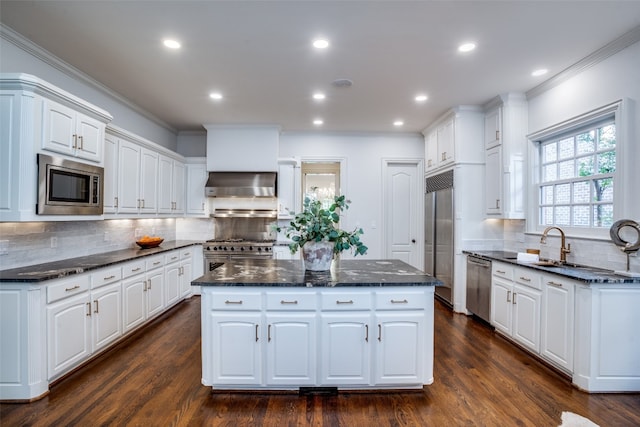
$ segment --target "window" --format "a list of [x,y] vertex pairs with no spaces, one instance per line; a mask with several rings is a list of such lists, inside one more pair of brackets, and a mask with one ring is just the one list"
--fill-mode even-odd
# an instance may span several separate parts
[[323,207],[327,208],[333,203],[335,195],[340,195],[340,162],[303,162],[301,166],[302,180],[302,201],[307,197],[314,199],[318,199],[323,203]]
[[565,227],[588,228],[608,228],[614,223],[614,186],[616,167],[616,126],[612,115],[573,129],[567,132],[559,133],[539,142],[539,202],[538,223],[542,226],[555,225]]

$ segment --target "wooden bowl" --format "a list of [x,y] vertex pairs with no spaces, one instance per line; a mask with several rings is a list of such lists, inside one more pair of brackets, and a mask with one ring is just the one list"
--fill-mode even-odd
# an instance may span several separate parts
[[162,238],[157,238],[153,239],[150,239],[142,241],[136,241],[136,244],[142,248],[143,249],[145,249],[157,247],[162,243],[164,239]]

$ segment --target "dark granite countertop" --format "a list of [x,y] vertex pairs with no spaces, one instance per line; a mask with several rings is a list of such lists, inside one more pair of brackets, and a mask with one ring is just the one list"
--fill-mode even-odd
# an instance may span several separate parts
[[517,262],[517,252],[499,251],[469,251],[465,250],[463,253],[476,256],[484,259],[503,262],[543,272],[557,275],[582,282],[586,284],[640,284],[640,277],[630,277],[617,274],[614,271],[601,268],[580,265],[569,263],[563,265],[553,266],[544,266],[527,263]]
[[238,259],[228,261],[218,268],[193,281],[192,286],[235,286],[314,287],[367,286],[371,287],[394,286],[434,286],[443,284],[439,280],[399,260],[346,260],[334,261],[332,268],[329,272],[319,272],[305,271],[303,261],[299,260],[245,260]]
[[73,258],[63,260],[5,270],[0,270],[0,282],[39,282],[82,273],[116,264],[133,260],[189,246],[201,244],[203,242],[195,241],[165,241],[159,247],[146,249],[140,249],[132,248]]

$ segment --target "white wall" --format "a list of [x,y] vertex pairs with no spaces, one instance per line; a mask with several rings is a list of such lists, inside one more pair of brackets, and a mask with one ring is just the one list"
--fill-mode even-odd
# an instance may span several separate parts
[[382,167],[383,159],[424,159],[424,137],[419,134],[347,134],[283,132],[280,137],[279,157],[298,157],[303,159],[316,159],[327,158],[336,160],[345,159],[346,171],[342,171],[341,191],[353,202],[344,216],[343,228],[349,229],[361,226],[365,232],[361,239],[369,248],[367,258],[382,258],[384,253],[381,246],[383,226],[382,221]]
[[185,157],[205,157],[206,155],[207,135],[205,130],[199,132],[195,131],[182,131],[177,134],[177,152]]
[[[38,52],[38,56],[24,50],[4,37],[0,37],[0,73],[25,73],[33,75],[46,81],[107,111],[114,117],[112,123],[133,133],[141,136],[175,152],[177,147],[175,130],[170,129],[151,120],[102,90],[76,77],[84,74],[77,70],[75,74],[61,71],[61,69],[73,69],[71,67],[41,48],[25,39],[21,42],[28,45]],[[4,27],[3,30],[15,35],[20,36]]]

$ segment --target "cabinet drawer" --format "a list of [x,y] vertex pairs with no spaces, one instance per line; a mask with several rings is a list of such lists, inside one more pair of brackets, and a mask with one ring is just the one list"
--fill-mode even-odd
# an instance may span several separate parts
[[73,295],[76,295],[89,290],[90,280],[90,274],[83,274],[73,277],[63,279],[47,285],[47,303],[51,303]]
[[339,311],[368,310],[372,307],[371,301],[372,297],[370,293],[340,292],[329,292],[321,294],[321,309],[324,311],[335,310]]
[[168,264],[179,261],[181,257],[181,255],[179,251],[173,251],[165,255],[165,264]]
[[152,269],[160,268],[164,266],[164,255],[160,255],[162,256],[157,256],[151,257],[145,260],[145,266],[147,271],[154,270]]
[[216,292],[212,294],[212,310],[262,310],[262,294],[259,292]]
[[513,280],[513,274],[514,268],[506,264],[504,264],[493,262],[492,265],[492,275],[503,278],[509,280]]
[[381,291],[375,292],[375,303],[376,309],[389,310],[425,309],[426,305],[426,299],[424,291],[413,291],[399,290],[397,291]]
[[98,271],[91,274],[91,285],[92,289],[98,288],[107,284],[116,282],[122,279],[122,267],[113,267],[115,268],[101,269]]
[[542,290],[541,281],[541,275],[535,272],[530,269],[522,268],[514,268],[514,281],[525,286],[533,288],[538,290]]
[[187,248],[180,250],[180,258],[181,260],[190,259],[193,257],[193,249],[194,248],[190,247],[188,248]]
[[266,309],[269,310],[316,310],[317,304],[316,293],[300,292],[266,292]]
[[135,275],[140,274],[145,272],[145,260],[140,260],[138,261],[130,262],[125,264],[122,268],[122,272],[123,278],[127,278]]

